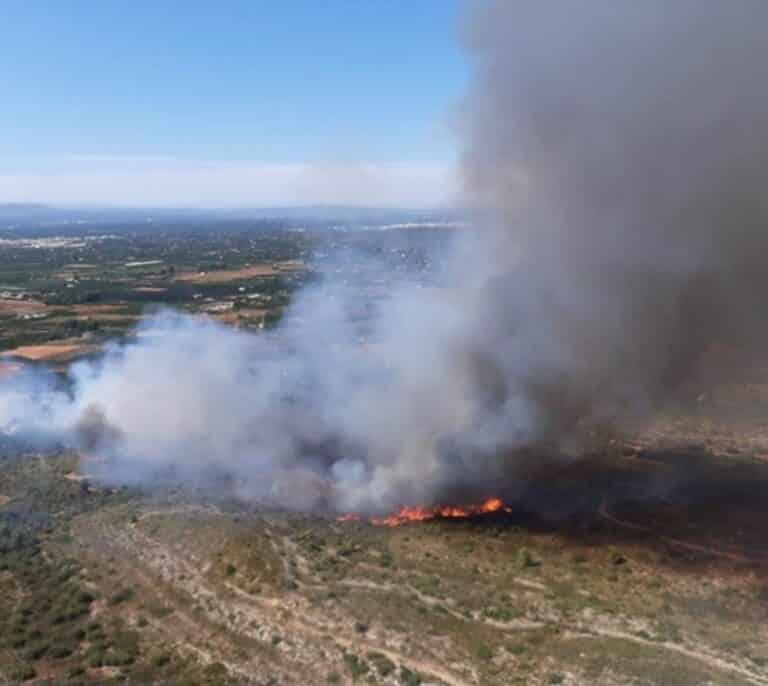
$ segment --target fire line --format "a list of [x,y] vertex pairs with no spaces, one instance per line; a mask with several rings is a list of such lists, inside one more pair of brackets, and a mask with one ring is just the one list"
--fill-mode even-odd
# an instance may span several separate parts
[[[404,506],[395,512],[384,517],[374,517],[369,520],[372,525],[394,527],[413,522],[420,522],[438,518],[464,518],[502,511],[511,513],[511,508],[505,506],[499,497],[490,498],[479,504],[473,504],[461,506]],[[345,522],[350,521],[360,521],[362,517],[354,512],[337,517],[337,521]]]

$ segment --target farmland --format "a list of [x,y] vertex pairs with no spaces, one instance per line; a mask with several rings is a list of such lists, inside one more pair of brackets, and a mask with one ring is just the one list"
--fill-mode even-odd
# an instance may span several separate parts
[[72,227],[27,229],[21,237],[16,230],[0,230],[0,351],[29,359],[56,357],[55,348],[39,348],[48,345],[66,346],[73,352],[82,344],[82,354],[90,354],[96,345],[129,335],[145,312],[167,305],[193,314],[211,316],[252,331],[275,324],[294,293],[306,284],[321,281],[328,272],[363,284],[367,278],[359,263],[342,256],[351,252],[360,257],[368,254],[402,273],[425,274],[427,248],[446,243],[451,231],[442,229],[415,231],[397,230],[378,232],[350,229],[342,231],[308,230],[266,222],[222,222],[209,226],[168,226],[149,231],[144,227],[107,225],[78,230]]

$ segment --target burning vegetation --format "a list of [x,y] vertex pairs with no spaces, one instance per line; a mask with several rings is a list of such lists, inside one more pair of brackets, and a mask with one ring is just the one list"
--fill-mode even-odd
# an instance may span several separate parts
[[[396,527],[407,523],[420,522],[440,518],[448,519],[457,518],[467,518],[489,514],[501,511],[508,512],[512,511],[500,498],[494,497],[477,504],[462,505],[422,506],[403,506],[393,513],[383,517],[373,517],[368,520],[372,525],[379,526]],[[338,516],[337,520],[341,522],[350,521],[359,521],[363,518],[357,512]]]

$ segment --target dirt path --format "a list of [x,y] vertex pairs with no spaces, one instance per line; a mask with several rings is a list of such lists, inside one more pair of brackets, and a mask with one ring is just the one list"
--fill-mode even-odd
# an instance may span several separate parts
[[[566,630],[581,638],[596,637],[612,638],[629,641],[658,649],[663,649],[683,655],[704,663],[715,669],[736,674],[755,684],[768,685],[768,678],[739,665],[731,663],[716,655],[702,650],[698,650],[675,643],[654,641],[623,631],[603,627],[591,626],[587,632],[579,626],[565,625]],[[458,619],[481,622],[505,632],[512,632],[538,629],[547,626],[547,622],[524,620],[509,622],[503,622],[477,616],[470,619],[446,607],[448,613]],[[343,585],[395,593],[398,589],[389,584],[380,584],[367,580],[350,580],[341,581]],[[437,599],[426,596],[410,585],[400,587],[415,594],[423,603],[433,605],[439,603]],[[546,585],[523,579],[517,579],[523,586],[540,591],[547,590]],[[646,529],[630,523],[625,523],[631,528]],[[606,510],[605,515],[614,520]]]
[[[389,648],[385,648],[359,637],[351,639],[335,633],[334,638],[335,642],[347,649],[374,651],[384,654],[391,660],[425,676],[440,680],[449,686],[474,686],[477,680],[468,681],[458,677],[433,661],[407,656]],[[327,627],[322,629],[311,624],[306,619],[297,619],[293,618],[285,625],[291,629],[309,633],[320,639],[327,634]]]
[[[311,613],[299,614],[284,597],[253,596],[232,583],[224,582],[224,587],[240,601],[236,603],[228,602],[229,609],[238,611],[262,623],[274,617],[275,611],[290,610],[291,619],[279,621],[284,631],[289,630],[295,638],[310,635],[314,640],[325,641],[331,632],[334,641],[345,648],[379,652],[396,662],[431,679],[440,681],[450,686],[473,686],[476,680],[468,681],[453,674],[434,661],[405,655],[390,648],[385,648],[360,636],[351,637],[343,635],[341,627],[330,627],[326,624],[316,624]],[[199,597],[211,597],[221,604],[223,599],[211,589],[196,569],[174,555],[189,580],[196,587],[193,593]],[[146,552],[154,546],[165,554],[172,554],[167,548],[133,526],[131,534]],[[248,670],[221,659],[234,674],[246,675]],[[140,520],[155,515],[171,514],[171,509],[144,512]],[[203,659],[212,660],[210,653],[202,648],[199,653]],[[195,621],[185,616],[185,621]],[[198,652],[198,646],[193,646],[194,651]]]
[[[383,654],[394,662],[405,666],[412,671],[416,671],[426,676],[438,679],[450,686],[472,686],[477,680],[471,682],[463,680],[448,672],[433,662],[429,661],[406,657],[401,654],[388,649],[373,645],[368,645],[367,647]],[[346,647],[356,647],[357,642],[337,637],[337,641]]]
[[[260,659],[243,665],[223,642],[227,631],[268,644],[271,635],[289,635],[301,669],[311,670],[313,656],[322,654],[330,639],[342,649],[357,652],[377,651],[398,664],[422,674],[425,679],[451,686],[477,686],[479,677],[475,672],[457,673],[447,664],[430,656],[414,656],[403,653],[399,644],[354,632],[350,626],[312,609],[297,594],[253,595],[226,580],[222,584],[226,592],[222,595],[220,587],[213,586],[193,556],[181,555],[174,546],[157,540],[135,524],[113,527],[105,532],[111,543],[138,557],[151,571],[151,575],[135,570],[141,577],[141,584],[152,588],[155,572],[165,582],[173,585],[199,602],[210,600],[216,608],[202,620],[194,616],[176,599],[167,599],[175,610],[175,625],[182,635],[175,638],[204,663],[220,660],[232,674],[248,679],[256,678]],[[379,583],[366,579],[345,579],[341,583],[348,587],[413,595],[427,605],[440,604],[453,618],[490,626],[501,632],[516,632],[539,629],[556,623],[571,637],[589,639],[605,638],[627,641],[657,650],[665,650],[702,663],[714,671],[731,674],[757,686],[768,686],[768,676],[755,672],[749,664],[735,663],[704,647],[657,641],[599,623],[517,620],[510,622],[500,622],[477,615],[468,618],[452,609],[449,602],[426,595],[408,583],[399,584]],[[208,514],[222,514],[196,505],[145,511],[138,519],[200,511]],[[605,502],[598,511],[602,517],[620,527],[652,534],[651,528],[619,519],[611,514]],[[741,556],[671,539],[671,543],[694,550],[741,561]],[[547,591],[547,585],[525,579],[517,579],[521,586],[538,591]],[[157,630],[168,634],[168,619],[158,623]],[[405,651],[412,652],[411,644],[405,643]],[[274,547],[277,537],[269,536]]]
[[[283,631],[289,630],[294,638],[306,640],[309,636],[315,641],[324,642],[331,633],[336,643],[348,649],[375,651],[382,653],[394,661],[433,680],[438,680],[449,686],[473,686],[476,680],[467,681],[446,670],[439,664],[429,660],[408,656],[360,637],[343,636],[341,627],[330,627],[326,624],[316,624],[312,615],[306,612],[301,617],[284,597],[255,596],[226,581],[223,586],[239,600],[226,602],[226,611],[236,611],[262,624],[275,619],[275,613],[284,610],[291,610],[291,619],[278,621]],[[138,529],[133,522],[128,535],[116,533],[114,541],[121,545],[139,545],[142,550],[141,556],[167,561],[170,555],[174,558],[173,571],[163,561],[158,568],[162,577],[175,576],[178,571],[183,571],[187,580],[184,584],[186,590],[199,598],[212,598],[223,608],[224,599],[209,587],[199,570],[175,554],[167,547]],[[212,634],[203,630],[197,621],[177,608],[175,618],[185,626],[187,635],[182,643],[205,663],[221,661],[231,673],[248,678],[254,677],[250,670],[228,660],[218,649],[214,656],[209,648],[215,644]],[[148,511],[139,516],[140,521],[150,517],[203,509],[201,508],[180,508]],[[198,645],[200,641],[191,641],[189,631],[197,634],[205,647]],[[137,576],[143,576],[142,583],[150,585],[152,580],[136,571]],[[228,630],[237,630],[230,626]]]
[[[214,506],[190,505],[184,505],[175,507],[163,509],[149,510],[143,511],[136,520],[141,521],[151,517],[160,516],[182,514],[199,513],[209,515],[220,516],[224,514]],[[130,525],[135,528],[135,521]]]
[[709,666],[720,671],[733,673],[746,679],[751,683],[761,686],[768,685],[768,677],[757,674],[747,668],[729,662],[715,655],[671,642],[659,642],[643,638],[636,635],[618,630],[591,627],[588,632],[574,628],[570,628],[574,635],[581,638],[598,637],[603,637],[629,641],[650,647],[663,649],[680,654],[704,663]]
[[[176,631],[172,642],[183,652],[192,653],[206,665],[216,662],[222,663],[229,672],[250,680],[254,675],[233,662],[221,651],[212,654],[210,648],[216,645],[218,637],[216,633],[203,627],[200,623],[174,604],[173,623],[180,624],[185,628],[183,638]],[[159,633],[168,635],[168,619],[157,620],[150,617],[149,622]],[[151,587],[156,585],[150,577],[134,568],[133,574],[144,585]],[[201,647],[198,643],[202,643],[205,647]]]
[[521,631],[539,629],[545,626],[544,622],[521,619],[508,622],[504,622],[483,617],[476,613],[470,617],[464,615],[452,609],[445,601],[424,594],[410,584],[401,584],[396,587],[391,584],[379,584],[367,580],[345,579],[340,582],[341,585],[356,588],[361,588],[385,592],[396,593],[403,591],[408,591],[426,605],[433,607],[439,604],[450,616],[462,621],[479,622],[507,631]]
[[[675,652],[704,663],[717,670],[734,673],[760,686],[768,685],[768,677],[761,676],[744,667],[731,663],[716,655],[670,642],[659,642],[643,638],[627,632],[601,627],[591,626],[588,632],[577,626],[564,625],[573,636],[582,638],[597,637],[611,638],[629,641],[651,647]],[[478,617],[469,619],[458,613],[446,608],[451,615],[465,621],[479,621],[506,632],[533,630],[545,627],[548,623],[523,620],[504,622]],[[342,585],[386,591],[397,591],[394,587],[369,581],[345,580]],[[405,586],[404,588],[416,594],[423,603],[432,604],[439,602],[435,599],[425,596],[411,586]],[[545,590],[547,586],[534,582],[525,585],[540,590]]]
[[[424,675],[438,679],[451,686],[470,686],[471,682],[463,681],[433,661],[407,656],[388,648],[384,648],[361,637],[349,638],[339,634],[339,627],[334,627],[333,637],[335,642],[347,649],[361,649],[379,652],[385,655],[390,659],[414,671],[420,672]],[[310,620],[311,614],[306,614],[301,618],[297,618],[294,614],[290,620],[284,623],[284,627],[289,629],[298,634],[307,633],[318,639],[324,640],[328,635],[330,628],[326,625],[319,626]],[[252,606],[267,606],[273,609],[294,609],[287,606],[283,598],[274,596],[255,598],[233,584],[226,583],[225,587],[236,595],[247,601]]]

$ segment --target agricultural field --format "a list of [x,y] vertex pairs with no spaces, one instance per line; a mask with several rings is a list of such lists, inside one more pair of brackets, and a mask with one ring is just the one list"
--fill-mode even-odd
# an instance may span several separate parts
[[366,256],[374,258],[386,274],[409,273],[422,278],[430,270],[425,255],[448,241],[451,231],[444,229],[369,231],[349,229],[343,231],[307,230],[270,221],[220,222],[210,226],[169,225],[148,230],[146,226],[104,224],[78,230],[68,226],[28,229],[22,233],[0,227],[0,354],[31,360],[65,360],[92,354],[103,342],[129,336],[145,312],[168,306],[255,331],[274,326],[293,295],[306,284],[321,281],[327,273],[372,290],[385,288],[381,270],[365,269]]

